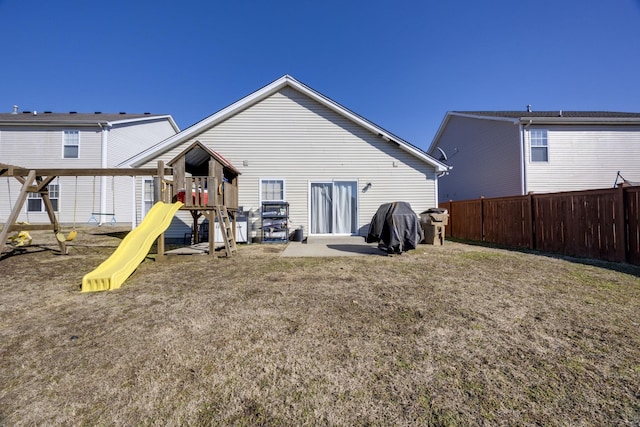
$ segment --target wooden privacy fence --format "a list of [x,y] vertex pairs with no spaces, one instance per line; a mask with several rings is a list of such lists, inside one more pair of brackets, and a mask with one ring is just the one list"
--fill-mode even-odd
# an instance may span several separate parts
[[440,203],[440,207],[449,210],[449,228],[448,233],[451,237],[563,254],[640,265],[640,187],[620,187],[618,188],[509,197],[488,198]]

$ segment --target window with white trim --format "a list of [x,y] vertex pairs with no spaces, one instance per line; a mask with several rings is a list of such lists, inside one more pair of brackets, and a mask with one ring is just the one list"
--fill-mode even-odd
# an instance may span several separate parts
[[63,133],[63,158],[79,158],[79,130],[65,130]]
[[143,186],[143,193],[144,213],[146,214],[150,210],[153,205],[154,193],[154,179],[145,179]]
[[[45,206],[42,198],[40,193],[28,193],[27,204],[27,212],[46,212]],[[58,205],[59,195],[60,191],[59,184],[49,184],[48,187],[49,195],[54,211],[58,212]]]
[[530,132],[530,149],[531,147],[530,157],[532,162],[548,162],[548,147],[547,130],[543,129],[531,129]]
[[285,187],[283,179],[261,179],[260,181],[261,201],[285,201]]

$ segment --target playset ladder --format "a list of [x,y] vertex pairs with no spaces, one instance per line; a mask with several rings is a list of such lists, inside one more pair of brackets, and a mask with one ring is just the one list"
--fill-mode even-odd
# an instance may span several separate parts
[[225,246],[226,254],[229,257],[233,255],[233,252],[237,252],[237,248],[234,235],[230,221],[229,216],[227,209],[225,205],[218,205],[216,208],[216,212],[221,231]]

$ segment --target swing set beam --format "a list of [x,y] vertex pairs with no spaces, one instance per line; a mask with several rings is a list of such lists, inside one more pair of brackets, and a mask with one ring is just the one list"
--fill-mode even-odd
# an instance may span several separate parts
[[[4,252],[10,231],[53,230],[56,235],[60,232],[60,225],[56,217],[52,203],[50,199],[47,186],[58,176],[155,176],[161,173],[172,175],[172,168],[97,168],[93,169],[77,168],[52,168],[32,169],[8,164],[0,163],[0,177],[13,177],[20,182],[22,186],[15,204],[6,222],[0,231],[0,257]],[[16,224],[17,219],[28,197],[28,193],[33,193],[34,191],[40,194],[51,224]],[[69,254],[64,240],[57,239],[62,254]]]
[[[158,168],[96,168],[92,169],[80,168],[44,168],[40,169],[35,169],[37,176],[45,176],[50,178],[49,182],[59,176],[75,176],[79,177],[84,176],[154,176],[158,174]],[[0,176],[26,177],[32,169],[0,163]],[[164,168],[164,175],[172,175],[172,168]]]

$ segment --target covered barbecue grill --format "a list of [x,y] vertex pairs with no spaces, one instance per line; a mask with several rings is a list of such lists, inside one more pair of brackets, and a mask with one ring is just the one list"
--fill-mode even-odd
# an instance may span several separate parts
[[374,215],[370,224],[368,234],[366,239],[367,243],[379,243],[380,248],[390,253],[401,253],[415,248],[424,238],[423,230],[418,217],[408,202],[394,202],[382,204]]

